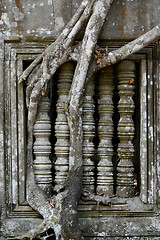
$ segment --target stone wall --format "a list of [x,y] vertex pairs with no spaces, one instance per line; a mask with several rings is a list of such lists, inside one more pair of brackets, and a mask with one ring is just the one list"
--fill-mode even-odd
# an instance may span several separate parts
[[[17,38],[25,40],[30,39],[54,39],[57,35],[61,28],[66,24],[73,14],[79,5],[81,1],[79,0],[71,1],[73,0],[35,0],[37,1],[29,0],[28,1],[22,0],[0,0],[0,36],[4,36],[5,39]],[[103,28],[103,31],[99,39],[115,39],[122,40],[127,39],[132,39],[150,29],[159,23],[159,15],[160,11],[159,0],[115,0],[113,4],[108,16],[108,19]]]
[[[41,53],[46,45],[54,41],[63,27],[69,20],[79,5],[82,0],[0,0],[0,110],[0,200],[1,226],[0,235],[2,240],[15,235],[23,233],[41,222],[40,216],[28,206],[26,199],[25,172],[25,158],[26,150],[25,121],[24,112],[25,112],[23,87],[17,84],[18,78],[23,69],[23,63],[32,61],[37,55]],[[159,123],[160,82],[159,77],[160,64],[159,57],[159,41],[128,58],[138,64],[139,92],[140,103],[139,112],[141,117],[140,122],[140,157],[141,191],[140,195],[132,198],[114,198],[111,205],[107,206],[100,206],[96,205],[92,202],[88,203],[80,202],[79,207],[79,218],[83,234],[86,240],[95,239],[99,240],[104,239],[125,240],[129,239],[142,240],[156,240],[160,239],[160,228],[159,205],[160,194],[159,187],[160,178]],[[159,0],[114,0],[113,5],[110,11],[100,36],[99,41],[102,46],[107,43],[110,49],[114,49],[124,44],[123,43],[132,39],[147,31],[159,23],[160,5]],[[83,31],[76,37],[80,39],[83,33]]]

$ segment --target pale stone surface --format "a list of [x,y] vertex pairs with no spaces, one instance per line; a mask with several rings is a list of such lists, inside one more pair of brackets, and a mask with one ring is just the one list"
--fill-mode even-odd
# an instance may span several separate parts
[[[16,71],[16,63],[19,62],[22,71],[22,62],[18,55],[21,50],[22,56],[27,56],[30,51],[27,46],[31,49],[34,56],[28,58],[28,60],[33,60],[37,54],[41,52],[39,41],[49,40],[53,41],[56,37],[60,28],[65,24],[78,6],[82,0],[69,1],[65,0],[28,1],[22,0],[6,0],[0,2],[0,79],[1,83],[0,96],[1,101],[0,110],[1,114],[0,125],[0,134],[1,138],[0,145],[0,200],[2,204],[1,215],[2,223],[1,234],[4,236],[0,239],[6,239],[7,237],[23,233],[37,225],[41,220],[29,207],[19,192],[22,191],[26,194],[17,180],[17,178],[25,182],[21,177],[23,173],[21,165],[25,165],[25,160],[21,158],[20,154],[17,155],[17,162],[14,160],[19,142],[24,142],[21,138],[24,134],[17,134],[17,131],[23,132],[24,128],[19,123],[22,111],[16,111],[22,107],[15,107],[24,100],[16,96],[17,87],[16,82],[19,75]],[[144,188],[138,202],[135,203],[135,198],[129,199],[130,203],[120,198],[117,202],[113,202],[111,206],[99,206],[92,204],[85,205],[80,212],[80,224],[86,239],[103,239],[105,235],[110,239],[136,239],[155,240],[160,239],[160,222],[157,209],[158,204],[156,188],[159,192],[159,187],[157,183],[157,165],[159,167],[159,155],[157,158],[157,134],[159,137],[159,89],[159,77],[153,75],[159,73],[152,70],[153,60],[152,62],[153,53],[151,48],[145,48],[143,56],[138,55],[138,62],[148,54],[143,71],[144,76],[142,81],[146,80],[146,85],[141,90],[142,97],[141,116],[142,131],[140,135],[145,137],[141,143],[142,148],[141,157],[143,157],[143,163],[141,167],[142,183]],[[113,5],[101,34],[101,40],[129,40],[144,32],[159,23],[159,0],[123,0],[121,1],[114,1]],[[158,52],[154,62],[154,70],[158,63]],[[143,204],[142,200],[146,203],[148,194],[150,199],[150,204]],[[17,192],[12,191],[18,187],[22,188]],[[17,136],[18,145],[14,140]],[[149,172],[143,172],[144,167]],[[5,44],[3,44],[3,36],[5,40]],[[153,149],[151,142],[155,144]],[[32,47],[30,41],[37,41],[32,43]],[[21,44],[17,41],[22,40]]]
[[95,123],[93,115],[94,113],[94,102],[93,98],[95,86],[94,78],[91,78],[89,81],[84,93],[83,104],[83,113],[82,117],[83,125],[83,186],[84,190],[86,190],[93,193],[95,188],[95,183],[94,174],[95,164],[92,159],[95,151],[93,141],[93,139],[95,135]]
[[42,97],[39,105],[37,118],[35,123],[33,132],[35,139],[34,145],[33,146],[35,158],[34,163],[34,167],[36,182],[41,189],[49,196],[51,195],[52,191],[52,171],[51,173],[52,164],[50,159],[51,149],[51,144],[49,140],[51,133],[51,123],[48,114],[50,107],[50,105],[48,97]]
[[57,141],[55,145],[56,162],[55,163],[55,191],[59,191],[63,186],[64,183],[67,176],[69,164],[69,130],[66,116],[65,114],[64,105],[67,99],[67,98],[71,84],[74,70],[74,64],[69,62],[65,64],[60,68],[58,76],[58,81],[57,85],[58,91],[58,99],[56,107],[57,112],[57,116],[55,126],[55,134]]
[[99,78],[99,96],[98,109],[100,120],[99,118],[98,129],[98,134],[100,142],[98,148],[98,152],[100,161],[99,161],[97,169],[98,170],[97,179],[97,193],[99,194],[103,194],[111,196],[113,193],[113,165],[112,161],[113,151],[112,141],[113,133],[113,123],[112,119],[113,111],[113,100],[112,102],[113,94],[113,90],[114,88],[113,83],[114,81],[113,66],[111,66],[100,73]]
[[118,109],[120,116],[118,127],[118,135],[120,142],[118,146],[118,151],[119,161],[117,169],[118,173],[117,180],[117,191],[118,196],[123,197],[134,197],[134,174],[133,176],[134,169],[132,160],[134,153],[134,149],[132,141],[134,136],[134,124],[132,118],[135,106],[133,101],[135,78],[135,63],[132,61],[123,60],[118,66],[118,72],[119,84],[118,86],[120,99],[118,105]]

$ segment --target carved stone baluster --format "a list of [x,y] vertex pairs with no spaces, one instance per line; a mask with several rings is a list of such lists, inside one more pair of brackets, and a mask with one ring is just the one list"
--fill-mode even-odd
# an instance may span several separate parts
[[117,194],[121,197],[134,197],[134,174],[133,176],[134,169],[132,160],[134,152],[134,148],[132,142],[134,135],[134,123],[132,117],[134,110],[135,105],[133,99],[134,92],[135,64],[133,61],[125,60],[118,64],[118,69],[119,87],[118,85],[120,99],[118,104],[118,108],[120,115],[120,119],[118,125],[118,135],[120,142],[118,148],[118,155],[120,159],[117,169],[118,173],[117,180]]
[[51,194],[52,190],[52,175],[51,168],[52,166],[51,161],[49,157],[51,153],[51,145],[49,140],[51,133],[51,126],[50,119],[48,115],[49,110],[50,106],[48,97],[42,97],[38,108],[38,113],[36,121],[34,127],[34,135],[35,139],[34,146],[33,146],[35,158],[34,163],[34,168],[36,181],[38,185],[48,196]]
[[113,84],[114,78],[113,71],[113,67],[108,67],[100,74],[99,79],[99,106],[98,104],[99,112],[99,118],[100,116],[98,127],[98,133],[100,142],[98,148],[98,152],[100,160],[98,164],[97,188],[97,193],[100,194],[112,195],[113,193],[113,165],[112,161],[113,151],[112,143],[113,131],[113,123],[112,119],[113,111],[113,100],[112,102],[113,94],[113,88],[114,88]]
[[93,98],[95,85],[94,82],[94,78],[91,78],[86,87],[83,98],[83,117],[82,115],[83,122],[83,184],[84,190],[86,190],[93,193],[94,191],[94,181],[95,183],[94,176],[94,167],[95,169],[94,162],[90,159],[92,159],[94,152],[94,148],[93,139],[95,135],[95,125],[93,116],[94,112],[94,102]]
[[58,76],[58,99],[56,107],[57,112],[57,116],[55,126],[55,133],[57,140],[56,144],[55,145],[55,151],[57,159],[55,163],[55,191],[59,191],[62,188],[65,181],[68,173],[69,161],[69,131],[68,124],[64,109],[64,103],[66,102],[71,85],[72,80],[74,71],[74,64],[70,62],[66,62],[60,69]]

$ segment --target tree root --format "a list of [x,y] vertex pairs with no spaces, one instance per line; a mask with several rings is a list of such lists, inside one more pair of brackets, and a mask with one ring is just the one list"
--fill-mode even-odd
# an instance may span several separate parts
[[37,65],[35,69],[33,71],[28,77],[27,81],[26,96],[26,104],[28,108],[30,104],[30,99],[32,92],[32,91],[35,86],[35,85],[38,81],[42,75],[42,67],[39,65],[41,64]]
[[[57,211],[59,215],[60,213],[59,209],[60,210],[62,206],[63,198],[64,200],[67,196],[67,192],[63,192],[58,194],[56,198],[55,196],[53,203],[54,202],[53,214],[49,214],[51,215],[34,229],[29,230],[26,234],[12,238],[8,239],[9,240],[20,240],[31,239],[31,240],[35,238],[40,239],[46,239],[47,237],[48,236],[44,237],[40,235],[50,229],[52,229],[54,230],[54,234],[53,234],[56,238],[56,240],[64,239],[62,238],[61,237],[61,227],[59,223],[60,219],[60,215],[58,216],[54,215]],[[106,206],[111,205],[112,201],[112,197],[106,196],[102,196],[96,195],[86,191],[84,193],[84,190],[81,196],[82,200],[87,201],[95,201],[99,206],[99,204],[108,205]],[[50,236],[49,234],[48,238]]]
[[101,69],[109,65],[114,64],[122,60],[135,53],[139,51],[143,48],[157,40],[160,36],[160,24],[158,25],[149,31],[144,34],[140,36],[136,39],[132,41],[120,48],[109,53],[107,58],[104,57],[102,62],[100,64],[100,69]]
[[84,25],[84,24],[88,19],[91,13],[92,7],[95,1],[96,0],[84,0],[78,9],[75,14],[66,26],[55,42],[54,42],[46,48],[44,49],[43,53],[38,56],[22,74],[20,77],[18,82],[20,83],[25,80],[29,75],[34,70],[36,66],[42,62],[43,58],[47,58],[48,60],[51,56],[53,61],[57,55],[59,60],[60,55],[62,56],[66,49],[70,47],[72,44],[75,37]]
[[[110,8],[107,6],[105,7],[106,2],[112,2],[112,0],[98,0],[96,6],[93,11],[92,16],[88,23],[88,27],[86,29],[82,46],[82,53],[78,62],[75,75],[74,73],[73,84],[71,89],[72,95],[71,104],[69,109],[71,116],[68,120],[70,131],[70,161],[70,168],[69,177],[66,183],[65,190],[61,193],[59,193],[55,199],[55,208],[52,208],[42,192],[37,189],[34,177],[33,164],[33,155],[32,151],[33,145],[33,127],[35,122],[39,100],[46,85],[59,66],[67,59],[70,51],[76,50],[75,46],[72,48],[73,41],[76,35],[90,15],[95,0],[86,0],[82,2],[81,14],[78,12],[73,18],[56,41],[47,48],[44,51],[30,66],[22,75],[20,79],[20,82],[25,79],[28,75],[32,73],[31,79],[29,79],[31,86],[29,86],[27,94],[28,102],[28,136],[27,159],[27,166],[28,172],[27,176],[28,188],[28,203],[43,216],[44,222],[20,238],[21,239],[27,238],[32,239],[34,238],[47,229],[51,228],[55,231],[56,240],[65,239],[71,239],[78,240],[82,239],[81,232],[78,226],[78,218],[77,213],[78,201],[81,195],[82,173],[82,126],[81,115],[79,111],[79,105],[83,92],[84,85],[88,67],[91,59],[93,50],[96,43],[107,12]],[[36,64],[39,64],[39,70],[32,71],[36,68]],[[99,20],[99,24],[96,28],[95,25]],[[78,97],[76,93],[77,89],[79,92]]]
[[109,195],[105,196],[105,195],[102,196],[90,193],[91,192],[83,191],[82,195],[81,196],[82,200],[87,201],[93,201],[97,203],[98,205],[100,204],[107,205],[111,205],[112,201],[112,197],[107,196]]
[[12,238],[8,239],[9,240],[22,240],[29,239],[31,240],[35,238],[36,237],[37,239],[39,235],[46,231],[50,228],[50,225],[48,224],[44,221],[40,224],[34,229],[29,230],[26,234],[20,236],[16,236]]
[[[28,134],[27,157],[27,165],[28,203],[43,216],[44,220],[41,224],[27,233],[13,239],[32,239],[36,237],[40,237],[41,233],[53,228],[55,234],[56,240],[69,239],[79,240],[82,239],[81,233],[78,224],[78,203],[81,193],[81,187],[83,175],[82,172],[82,148],[83,134],[82,121],[81,102],[85,86],[91,75],[98,70],[123,59],[133,53],[139,50],[160,36],[159,25],[151,32],[133,41],[129,44],[104,56],[100,57],[98,61],[93,57],[93,52],[97,43],[98,37],[113,0],[83,0],[79,8],[75,14],[54,43],[47,47],[42,54],[37,57],[28,68],[24,71],[19,80],[19,84],[29,76],[28,81],[29,85],[26,92],[28,111]],[[50,204],[41,190],[37,187],[34,176],[33,163],[33,127],[35,122],[39,101],[42,94],[45,93],[48,82],[61,64],[71,59],[77,61],[77,64],[65,109],[67,117],[70,134],[69,170],[63,193],[58,194]],[[111,205],[111,197],[107,196],[102,196],[91,194],[87,192],[83,192],[82,197],[83,201],[96,201],[98,204]],[[74,46],[74,41],[77,34],[89,19],[82,42],[78,46]]]

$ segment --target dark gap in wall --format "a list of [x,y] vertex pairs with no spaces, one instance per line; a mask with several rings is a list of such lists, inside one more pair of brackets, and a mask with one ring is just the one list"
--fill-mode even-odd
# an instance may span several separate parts
[[29,65],[34,61],[32,60],[23,60],[23,72],[28,66],[29,68]]
[[118,92],[118,81],[117,70],[117,66],[115,66],[114,69],[114,82],[113,99],[113,107],[114,107],[112,119],[113,121],[113,136],[112,140],[113,148],[113,155],[112,159],[113,167],[113,176],[114,180],[113,191],[114,195],[116,192],[116,188],[117,182],[116,184],[117,174],[117,166],[119,158],[118,155],[117,151],[119,142],[118,134],[117,127],[118,129],[118,124],[120,116],[118,110],[118,103],[120,98]]
[[[50,229],[46,231],[41,234],[40,235],[41,240],[42,239],[51,240],[55,240],[56,238],[55,239],[55,234],[53,229]],[[38,237],[37,240],[39,239]]]
[[133,117],[134,124],[135,128],[133,141],[132,142],[135,150],[133,158],[134,170],[134,190],[135,196],[138,196],[140,192],[140,94],[139,77],[139,64],[137,61],[136,65],[136,69],[135,86],[135,93],[133,97],[134,103],[135,103],[135,107]]
[[53,186],[54,188],[55,171],[54,165],[56,160],[55,147],[56,142],[57,140],[55,134],[55,123],[57,116],[56,106],[58,98],[57,87],[57,74],[54,74],[51,79],[49,85],[49,93],[50,105],[50,109],[49,114],[51,122],[51,135],[50,139],[51,147],[51,153],[50,158],[52,162],[52,167],[51,172],[52,170],[52,176]]
[[[23,83],[24,88],[23,86],[24,96],[25,111],[26,116],[25,114],[26,117],[25,119],[26,121],[26,127],[27,127],[28,115],[28,111],[26,103],[26,95],[27,81],[28,77],[25,82],[24,80]],[[24,60],[23,63],[23,72],[26,68],[27,70],[27,67],[34,61],[32,60]],[[26,141],[28,140],[28,136],[27,134],[28,132],[26,128],[26,132],[25,130],[26,134]],[[33,134],[33,144],[35,141],[35,137]],[[35,156],[33,152],[33,157],[35,160]]]
[[98,172],[97,167],[99,161],[98,150],[99,141],[98,130],[99,115],[98,108],[99,91],[98,90],[98,74],[96,74],[95,77],[95,89],[93,98],[95,107],[94,115],[93,115],[95,123],[95,136],[93,140],[94,145],[95,149],[95,153],[92,159],[94,161],[95,165],[94,177],[95,183],[94,188],[95,186],[95,192],[96,194],[97,184],[97,176]]
[[[23,100],[25,112],[24,113],[25,124],[24,129],[25,134],[24,141],[24,151],[25,155],[24,153],[25,159],[27,155],[27,151],[28,137],[27,125],[28,117],[28,111],[26,103],[26,95],[27,81],[22,81],[24,82],[20,84],[23,84]],[[22,65],[23,71],[31,64],[33,60],[23,60]],[[27,166],[25,166],[25,180],[27,177],[27,170],[26,172]],[[34,137],[33,136],[33,141],[35,141]],[[26,191],[25,193],[25,199],[26,197]],[[26,164],[26,161],[25,162]]]
[[[26,92],[27,84],[27,80],[25,81],[23,81],[23,86],[24,100],[25,111],[25,115],[26,127],[27,125],[28,110],[26,104]],[[23,63],[23,71],[31,64],[33,60],[24,60]],[[27,130],[26,133],[27,135]]]
[[[27,82],[27,78],[26,81],[23,81],[23,91],[24,99],[25,113],[25,124],[26,122],[25,128],[26,130],[27,124],[28,110],[26,104],[26,94]],[[34,61],[32,60],[23,60],[23,71]],[[27,135],[27,131],[25,131],[26,133],[26,139],[28,139]]]
[[[25,130],[27,126],[28,114],[28,110],[26,104],[26,90],[27,86],[26,81],[23,81],[22,85],[23,83],[23,96],[24,96],[23,100],[25,108]],[[25,62],[24,60],[23,63],[23,71],[26,69]],[[28,139],[27,134],[29,132],[25,131],[26,135],[26,141]]]

